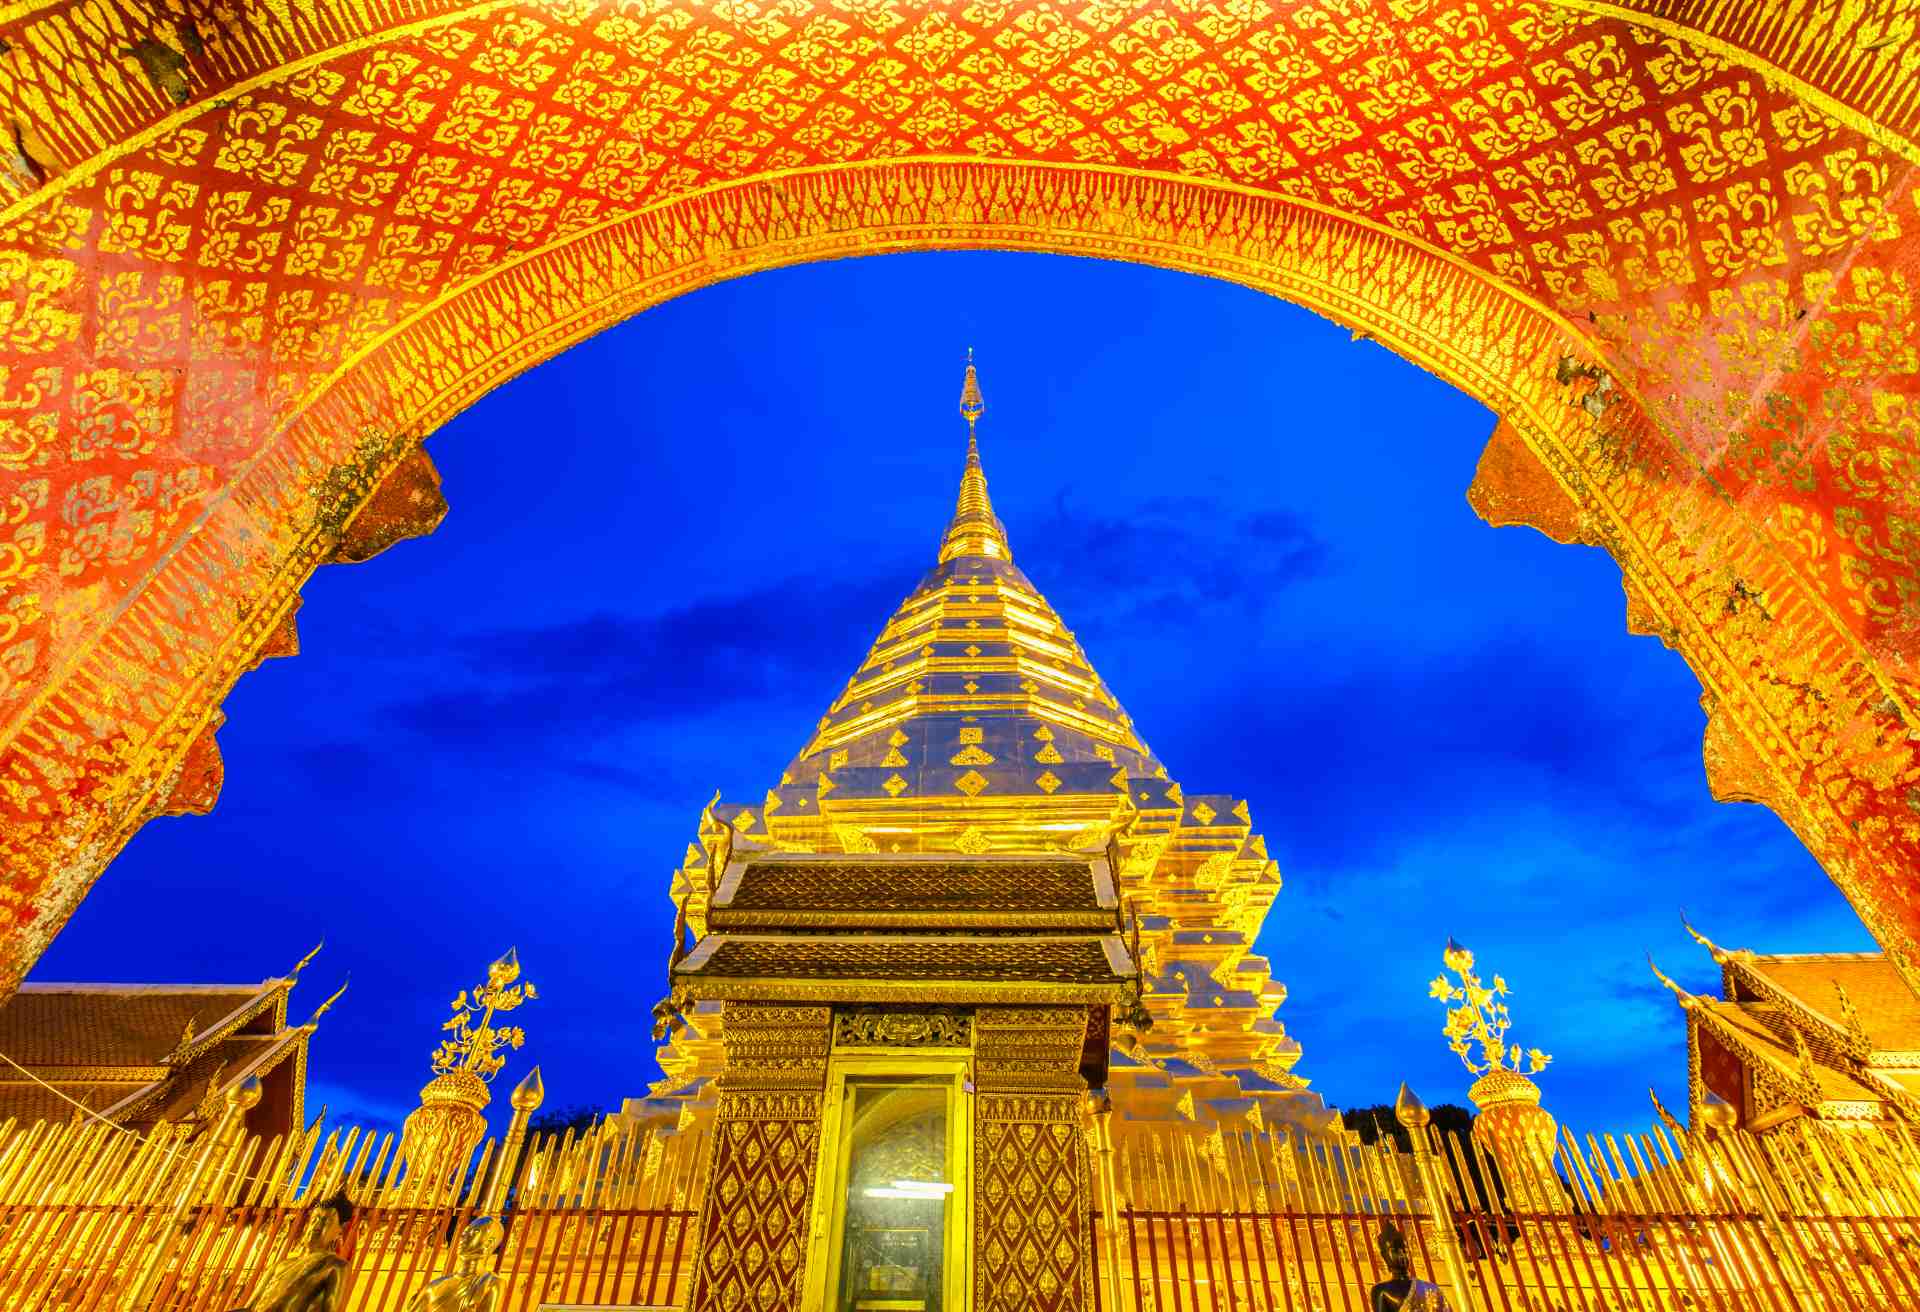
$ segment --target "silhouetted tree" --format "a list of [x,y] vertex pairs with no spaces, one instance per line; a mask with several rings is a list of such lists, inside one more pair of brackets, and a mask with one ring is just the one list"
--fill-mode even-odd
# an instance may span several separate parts
[[[1341,1116],[1344,1127],[1358,1134],[1363,1144],[1373,1145],[1384,1134],[1391,1136],[1397,1149],[1402,1152],[1412,1151],[1409,1133],[1399,1124],[1393,1105],[1379,1104],[1372,1106],[1342,1110]],[[1469,1109],[1455,1104],[1441,1104],[1430,1109],[1433,1128],[1459,1136],[1466,1136],[1471,1130],[1473,1114]]]
[[590,1105],[583,1105],[541,1111],[529,1121],[529,1138],[561,1135],[570,1130],[574,1132],[576,1138],[594,1126],[606,1113]]

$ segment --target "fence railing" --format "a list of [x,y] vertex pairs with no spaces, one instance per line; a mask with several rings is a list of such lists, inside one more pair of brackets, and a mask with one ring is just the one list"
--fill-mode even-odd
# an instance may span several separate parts
[[1640,1136],[1563,1137],[1556,1155],[1490,1156],[1469,1139],[1429,1132],[1400,1152],[1388,1141],[1363,1146],[1277,1132],[1135,1131],[1116,1141],[1111,1197],[1091,1217],[1101,1308],[1124,1312],[1365,1312],[1369,1287],[1389,1277],[1380,1256],[1380,1230],[1392,1221],[1408,1241],[1413,1275],[1439,1285],[1453,1307],[1502,1312],[1657,1312],[1920,1309],[1920,1155],[1902,1130],[1804,1125],[1761,1139],[1741,1134],[1706,1141],[1659,1130]]
[[[1367,1312],[1367,1289],[1389,1275],[1379,1252],[1384,1226],[1395,1224],[1409,1244],[1412,1274],[1439,1286],[1461,1312],[1858,1312],[1920,1309],[1920,1151],[1902,1130],[1806,1123],[1768,1135],[1562,1137],[1554,1157],[1492,1158],[1469,1139],[1438,1133],[1368,1145],[1279,1131],[1121,1126],[1111,1157],[1098,1158],[1089,1228],[1099,1312]],[[248,1303],[264,1274],[298,1242],[308,1202],[344,1188],[359,1206],[348,1238],[347,1312],[399,1312],[430,1281],[454,1268],[461,1233],[496,1186],[505,1189],[499,1312],[535,1312],[544,1305],[683,1306],[695,1261],[709,1132],[644,1129],[615,1120],[587,1132],[482,1145],[459,1170],[422,1177],[400,1165],[393,1136],[318,1129],[271,1141],[143,1137],[97,1124],[0,1124],[0,1307],[12,1312],[221,1312]]]
[[[139,1137],[103,1125],[30,1125],[0,1124],[0,1307],[15,1312],[115,1312],[136,1300],[143,1312],[223,1312],[246,1304],[266,1272],[298,1243],[308,1202],[343,1188],[359,1205],[345,1242],[349,1259],[344,1312],[399,1312],[429,1281],[453,1269],[461,1233],[478,1211],[498,1146],[489,1140],[463,1167],[428,1181],[405,1174],[392,1139],[355,1130],[219,1145]],[[686,1294],[696,1248],[696,1215],[706,1154],[706,1135],[623,1128],[617,1120],[585,1135],[535,1136],[506,1168],[517,1183],[501,1213],[505,1231],[496,1267],[503,1280],[499,1312],[531,1312],[546,1303],[673,1305]]]

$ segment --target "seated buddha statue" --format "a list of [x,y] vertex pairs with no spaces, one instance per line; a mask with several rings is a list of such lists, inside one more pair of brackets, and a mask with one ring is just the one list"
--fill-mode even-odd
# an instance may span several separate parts
[[249,1305],[235,1312],[335,1312],[340,1306],[347,1264],[337,1251],[342,1237],[353,1218],[355,1207],[343,1191],[309,1204],[297,1247],[269,1271]]
[[1406,1238],[1396,1225],[1388,1221],[1382,1225],[1379,1241],[1380,1255],[1389,1272],[1389,1279],[1375,1284],[1369,1293],[1369,1312],[1450,1312],[1450,1307],[1438,1286],[1412,1276],[1410,1254]]
[[406,1305],[407,1312],[495,1312],[500,1295],[501,1279],[495,1270],[495,1254],[505,1234],[501,1222],[491,1217],[475,1217],[462,1233],[454,1271],[436,1279],[415,1295]]

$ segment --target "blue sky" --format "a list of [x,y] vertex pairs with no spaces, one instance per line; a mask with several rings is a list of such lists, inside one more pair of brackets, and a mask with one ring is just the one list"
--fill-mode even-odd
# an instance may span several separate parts
[[759,798],[933,556],[956,491],[966,431],[954,412],[966,346],[975,347],[989,409],[980,429],[985,468],[1018,562],[1055,605],[1157,755],[1188,790],[1245,796],[1286,881],[1258,945],[1292,993],[1280,1014],[1306,1051],[1298,1070],[1344,1107],[1389,1100],[1404,1077],[1430,1102],[1462,1101],[1469,1078],[1439,1037],[1444,1010],[1425,993],[1449,934],[1510,981],[1516,1039],[1557,1054],[1542,1082],[1547,1107],[1578,1129],[1626,1129],[1649,1119],[1648,1085],[1684,1103],[1683,1024],[1643,959],[1706,991],[1718,974],[1679,928],[1680,907],[1722,942],[1768,951],[1870,949],[1872,942],[1823,872],[1770,811],[1711,802],[1704,783],[1698,684],[1675,653],[1625,631],[1619,573],[1603,553],[1480,522],[1464,499],[1492,414],[1375,344],[1284,303],[1196,276],[1058,257],[966,252],[844,261],[752,276],[651,310],[495,392],[429,439],[453,510],[435,536],[314,576],[299,617],[302,653],[244,676],[227,703],[225,791],[213,816],[151,822],[113,865],[33,973],[38,980],[252,980],[281,972],[323,936],[328,943],[294,1001],[300,1015],[350,972],[353,985],[315,1039],[310,1100],[391,1125],[413,1105],[448,1002],[510,944],[544,995],[520,1013],[530,1038],[502,1081],[540,1062],[552,1105],[615,1104],[656,1077],[646,1013],[664,988],[670,878],[707,797]]

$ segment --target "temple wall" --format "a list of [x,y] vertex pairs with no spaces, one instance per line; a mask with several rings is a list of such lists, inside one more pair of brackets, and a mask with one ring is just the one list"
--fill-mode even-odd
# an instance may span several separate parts
[[700,1208],[700,1251],[688,1304],[691,1312],[782,1312],[798,1307],[804,1280],[808,1231],[814,1195],[822,1103],[831,1033],[831,1009],[823,1006],[765,1006],[731,1002],[727,1030],[728,1067],[721,1084],[707,1191]]
[[1093,1306],[1091,1255],[1088,1251],[1087,1217],[1094,1202],[1081,1107],[1084,1085],[1077,1072],[1086,1022],[1086,1008],[981,1008],[975,1019],[975,1306],[985,1312],[1075,1312]]

